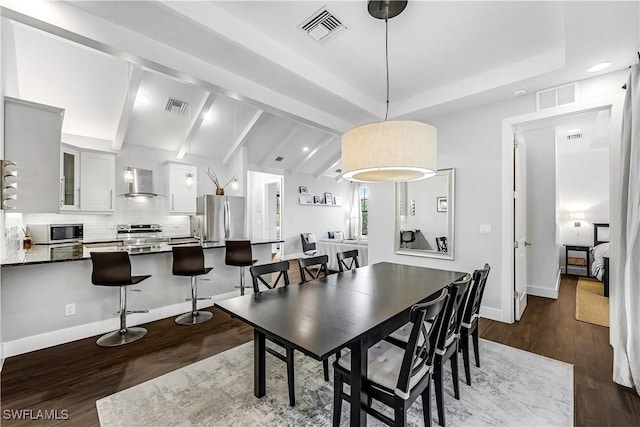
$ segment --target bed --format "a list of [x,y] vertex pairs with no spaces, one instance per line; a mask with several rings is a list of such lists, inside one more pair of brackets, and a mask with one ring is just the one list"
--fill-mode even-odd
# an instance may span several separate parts
[[592,257],[591,272],[592,276],[603,282],[604,290],[604,296],[609,297],[609,223],[594,223],[594,246],[591,251],[592,253]]

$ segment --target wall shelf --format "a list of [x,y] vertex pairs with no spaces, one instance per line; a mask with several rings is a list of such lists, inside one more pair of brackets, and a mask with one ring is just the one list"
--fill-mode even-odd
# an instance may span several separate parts
[[304,193],[299,195],[299,205],[316,206],[337,207],[341,207],[343,203],[339,203],[329,204],[323,202],[317,203],[313,203],[314,197],[320,197],[320,201],[324,199],[324,196],[315,196],[312,194],[308,194]]

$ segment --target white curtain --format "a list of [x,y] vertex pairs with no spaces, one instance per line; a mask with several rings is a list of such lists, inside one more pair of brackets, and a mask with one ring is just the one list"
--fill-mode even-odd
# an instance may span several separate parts
[[613,378],[615,382],[635,389],[640,395],[640,116],[640,63],[632,67],[627,87],[623,112],[622,133],[619,149],[619,162],[616,166],[616,178],[613,183],[616,187],[612,194],[611,241],[611,288],[610,292],[611,304],[611,340],[614,351],[614,367]]
[[361,237],[362,232],[361,228],[362,220],[362,215],[360,203],[360,184],[352,181],[350,189],[350,237],[353,239],[357,239]]

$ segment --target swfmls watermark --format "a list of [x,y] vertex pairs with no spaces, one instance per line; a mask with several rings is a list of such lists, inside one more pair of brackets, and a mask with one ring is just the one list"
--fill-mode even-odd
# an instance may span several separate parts
[[6,409],[2,411],[2,418],[5,420],[27,420],[31,421],[44,420],[69,420],[69,411],[65,409],[60,410],[56,409],[46,410],[37,409],[39,410],[29,409]]

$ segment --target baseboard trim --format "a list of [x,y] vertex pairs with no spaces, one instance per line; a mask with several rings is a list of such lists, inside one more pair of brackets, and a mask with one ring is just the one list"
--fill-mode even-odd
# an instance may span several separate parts
[[[119,328],[119,318],[114,318],[41,334],[10,341],[3,343],[3,363],[5,358],[22,354],[102,334],[115,330]],[[128,317],[128,326],[135,326],[178,315],[191,310],[191,302],[187,302],[152,309],[147,313],[136,314]],[[213,296],[211,300],[205,300],[199,303],[198,308],[205,308],[213,306],[215,302],[237,296],[239,291],[234,291]]]
[[561,280],[561,272],[559,271],[554,288],[550,288],[531,286],[527,285],[527,294],[529,295],[548,298],[554,299],[558,298],[560,282]]
[[498,309],[490,307],[485,306],[481,306],[480,311],[480,316],[487,319],[503,322],[503,313],[501,309]]

